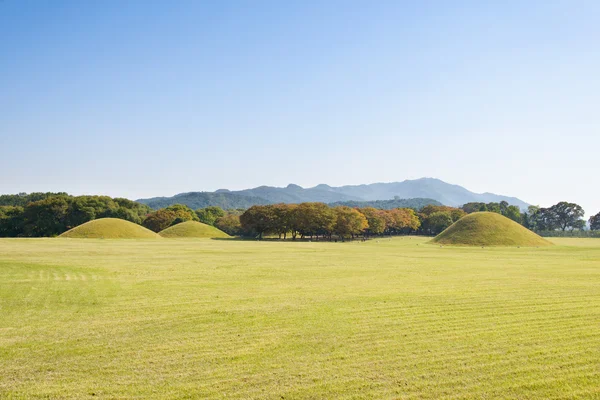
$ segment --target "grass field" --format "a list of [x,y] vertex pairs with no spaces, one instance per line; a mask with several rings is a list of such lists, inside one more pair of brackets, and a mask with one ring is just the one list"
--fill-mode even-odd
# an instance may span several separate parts
[[577,399],[600,398],[600,239],[552,239],[556,246],[541,248],[454,248],[424,244],[429,239],[405,237],[357,243],[291,243],[201,239],[185,240],[0,239],[0,398],[60,398],[147,399],[212,398],[323,399],[330,398]]

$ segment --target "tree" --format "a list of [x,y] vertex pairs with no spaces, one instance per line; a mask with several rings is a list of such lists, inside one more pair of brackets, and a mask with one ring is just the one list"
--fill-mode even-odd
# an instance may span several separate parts
[[37,237],[50,236],[56,236],[67,230],[66,219],[69,206],[68,197],[62,196],[50,197],[43,200],[30,203],[24,208],[25,229],[25,235]]
[[476,212],[484,211],[488,211],[487,208],[486,204],[481,202],[472,202],[464,204],[464,205],[460,208],[468,214]]
[[159,232],[169,227],[174,222],[177,217],[176,213],[172,211],[165,209],[161,209],[149,214],[144,220],[142,224],[145,227],[155,232]]
[[366,217],[356,209],[351,208],[347,206],[339,206],[334,208],[335,216],[335,222],[333,230],[343,241],[346,236],[354,237],[354,235],[358,235],[369,227]]
[[264,234],[273,229],[273,222],[274,218],[273,207],[268,205],[264,206],[259,205],[255,205],[246,210],[240,217],[240,223],[243,231],[253,235],[261,240]]
[[272,231],[278,234],[280,239],[283,234],[284,241],[287,237],[287,233],[292,231],[294,227],[294,212],[296,205],[280,203],[272,206],[273,218],[273,227]]
[[600,211],[599,213],[593,216],[589,219],[590,227],[591,230],[600,230]]
[[559,224],[556,213],[550,208],[540,208],[536,215],[536,222],[537,228],[541,231],[547,230],[548,231],[555,230],[559,228]]
[[440,233],[448,227],[453,224],[453,220],[450,212],[446,211],[437,211],[425,217],[423,221],[423,227],[426,232],[432,235],[436,235]]
[[0,206],[0,237],[18,237],[24,235],[24,211],[23,207],[17,206]]
[[70,202],[65,219],[66,228],[70,229],[84,223],[92,220],[96,218],[96,211],[93,206],[88,205],[84,198],[76,198]]
[[388,218],[387,223],[388,233],[397,233],[415,231],[421,226],[421,222],[418,216],[413,209],[405,208],[400,208],[398,209],[390,210],[387,212]]
[[301,237],[317,235],[326,235],[330,236],[334,227],[336,217],[334,211],[327,204],[316,202],[306,202],[298,205],[294,212],[294,224]]
[[240,216],[232,214],[228,214],[218,218],[215,222],[214,226],[226,233],[233,236],[241,234],[241,229]]
[[224,216],[225,216],[225,212],[222,208],[215,206],[208,206],[210,207],[201,208],[196,210],[196,214],[200,222],[210,225],[215,225],[216,220]]
[[384,233],[386,229],[386,217],[384,211],[376,209],[372,207],[366,207],[359,210],[367,219],[368,225],[366,232],[372,235],[379,235]]
[[512,220],[520,224],[521,224],[523,220],[520,209],[519,207],[512,205],[508,206],[507,206],[505,210],[503,215]]
[[144,204],[133,201],[123,198],[113,198],[114,201],[118,206],[117,210],[114,212],[113,217],[118,218],[125,219],[129,221],[134,223],[141,224],[147,215],[152,212],[152,209],[148,206]]
[[559,228],[563,231],[570,227],[574,230],[578,225],[578,220],[582,219],[584,215],[584,211],[581,206],[574,203],[569,203],[563,201],[549,208],[554,215]]
[[135,223],[141,223],[146,216],[152,210],[147,206],[127,199],[119,198],[113,199],[107,196],[71,196],[65,193],[31,193],[33,194],[5,195],[0,197],[0,202],[22,204],[25,206],[18,209],[12,209],[8,215],[5,211],[1,221],[0,235],[21,236],[27,237],[36,236],[54,236],[74,227],[94,219],[109,217],[125,219]]
[[175,219],[181,222],[190,221],[199,221],[197,214],[189,207],[185,205],[179,204],[175,204],[165,208],[165,210],[173,212],[175,215]]

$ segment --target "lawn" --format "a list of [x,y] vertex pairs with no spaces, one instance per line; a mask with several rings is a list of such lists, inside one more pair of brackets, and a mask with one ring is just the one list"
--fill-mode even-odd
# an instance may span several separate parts
[[349,243],[291,243],[200,239],[194,240],[0,239],[0,398],[99,398],[106,399],[255,398],[276,399],[377,398],[533,399],[600,398],[600,239],[552,239],[558,245],[546,248],[454,248],[427,244],[424,238],[406,237]]

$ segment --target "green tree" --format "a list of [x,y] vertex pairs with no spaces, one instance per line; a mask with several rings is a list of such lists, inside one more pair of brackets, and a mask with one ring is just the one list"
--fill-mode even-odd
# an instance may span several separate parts
[[35,237],[56,236],[67,230],[66,219],[69,206],[69,199],[65,196],[58,196],[54,197],[49,197],[43,200],[29,203],[24,209],[24,213],[25,227],[24,226],[25,235]]
[[472,202],[464,204],[464,205],[460,208],[468,214],[476,212],[485,211],[487,211],[487,207],[485,203],[479,202]]
[[599,213],[593,216],[589,219],[590,227],[591,230],[600,230],[600,211]]
[[65,219],[65,223],[67,230],[77,226],[96,218],[96,210],[93,206],[88,205],[84,198],[75,198],[70,201]]
[[512,220],[520,224],[524,221],[523,220],[521,212],[519,208],[519,207],[512,205],[505,207],[504,213],[503,215]]
[[440,233],[454,223],[451,212],[447,211],[436,211],[427,216],[426,217],[423,222],[423,226],[427,233],[432,235],[436,235]]
[[288,204],[280,203],[272,206],[273,218],[273,224],[272,231],[278,234],[281,240],[282,234],[284,241],[287,237],[287,233],[292,232],[295,228],[295,210],[297,206],[292,204]]
[[201,208],[196,210],[196,214],[200,222],[210,225],[214,226],[217,219],[224,217],[226,213],[222,208],[215,206],[208,206],[210,207]]
[[24,211],[23,207],[17,206],[0,206],[0,237],[15,237],[24,236],[24,227],[25,223],[24,218]]
[[582,219],[584,215],[584,210],[578,204],[566,202],[563,201],[549,208],[554,215],[559,228],[564,231],[569,227],[573,229],[577,227],[578,222],[577,221]]
[[261,240],[265,234],[270,232],[274,228],[273,222],[275,218],[274,216],[273,207],[269,205],[255,205],[246,210],[240,217],[240,223],[243,231],[252,235]]
[[214,226],[226,233],[233,236],[241,234],[241,229],[242,229],[240,221],[240,216],[233,214],[227,214],[217,219]]

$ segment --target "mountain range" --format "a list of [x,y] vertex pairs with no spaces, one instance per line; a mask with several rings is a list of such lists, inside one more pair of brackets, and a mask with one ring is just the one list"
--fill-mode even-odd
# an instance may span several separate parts
[[293,184],[283,187],[260,186],[255,188],[235,191],[220,189],[214,192],[193,192],[183,193],[170,197],[159,197],[136,200],[155,209],[175,204],[184,204],[194,209],[210,206],[219,206],[225,209],[238,208],[247,208],[256,204],[315,202],[336,203],[350,202],[354,204],[358,202],[372,202],[377,200],[408,199],[417,200],[419,204],[435,204],[439,203],[450,206],[459,206],[471,202],[498,202],[505,201],[522,209],[527,208],[529,204],[517,198],[489,193],[474,193],[461,186],[447,183],[441,180],[433,178],[422,178],[414,180],[406,180],[401,182],[379,183],[333,187],[325,184],[321,184],[311,188],[306,188]]

